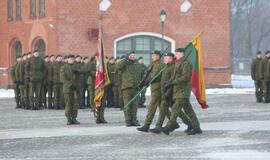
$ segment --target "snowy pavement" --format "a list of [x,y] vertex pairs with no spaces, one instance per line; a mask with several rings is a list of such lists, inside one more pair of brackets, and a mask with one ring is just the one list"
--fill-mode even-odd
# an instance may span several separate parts
[[[12,98],[0,98],[0,159],[59,159],[67,159],[71,160],[83,159],[87,160],[91,159],[100,160],[104,159],[108,160],[112,159],[123,160],[169,159],[198,160],[244,160],[248,159],[255,160],[268,160],[270,156],[270,104],[256,104],[254,95],[247,91],[247,93],[227,94],[208,94],[207,97],[210,108],[206,110],[201,110],[193,96],[191,101],[201,123],[203,134],[194,136],[188,136],[183,132],[186,128],[179,119],[181,127],[168,136],[162,134],[158,135],[138,132],[135,127],[128,128],[124,126],[123,118],[123,112],[116,109],[107,109],[105,115],[106,119],[109,123],[105,125],[96,125],[93,120],[93,116],[88,109],[84,110],[79,110],[78,119],[82,125],[72,126],[65,126],[66,121],[63,110],[53,110],[31,111],[18,109],[14,109],[15,103]],[[147,109],[138,109],[138,118],[141,124],[143,123]],[[157,115],[154,120],[153,127],[157,119]],[[149,101],[149,97],[147,97],[147,104]]]

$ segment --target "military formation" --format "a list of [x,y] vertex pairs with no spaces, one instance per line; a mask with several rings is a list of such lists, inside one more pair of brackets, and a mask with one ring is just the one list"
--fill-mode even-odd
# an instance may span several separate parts
[[[140,107],[146,107],[144,104],[146,99],[145,96],[147,86],[151,86],[151,100],[147,112],[144,125],[136,129],[139,131],[156,133],[158,134],[162,132],[168,134],[178,128],[177,118],[180,117],[187,126],[186,133],[190,135],[198,134],[202,133],[198,119],[189,101],[191,90],[191,74],[192,66],[184,59],[185,55],[184,49],[178,48],[175,54],[169,52],[164,54],[158,51],[153,51],[151,55],[153,61],[148,67],[144,65],[143,57],[136,57],[136,53],[133,50],[126,55],[115,59],[106,57],[107,67],[110,84],[104,87],[105,95],[102,100],[100,107],[95,107],[95,81],[97,61],[95,55],[91,57],[82,57],[78,55],[46,55],[43,59],[37,51],[26,53],[17,58],[17,63],[11,69],[11,76],[13,80],[13,86],[15,94],[16,108],[36,110],[47,109],[65,109],[65,115],[67,119],[67,125],[80,124],[77,119],[78,109],[90,108],[94,112],[95,120],[97,124],[107,123],[104,117],[105,108],[111,107],[120,108],[124,113],[125,122],[127,127],[136,126],[140,126],[137,116],[137,109]],[[149,129],[158,107],[159,109],[158,120],[154,129]],[[163,122],[167,116],[168,121],[167,125],[163,128]],[[162,58],[164,55],[164,63]]]
[[256,101],[259,103],[270,103],[270,51],[266,51],[264,55],[261,51],[259,51],[256,53],[256,57],[257,58],[253,59],[251,66],[251,76],[254,81],[255,85],[255,91]]

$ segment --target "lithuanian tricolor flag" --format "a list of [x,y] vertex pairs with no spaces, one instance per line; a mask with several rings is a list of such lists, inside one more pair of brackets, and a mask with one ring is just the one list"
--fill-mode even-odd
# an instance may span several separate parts
[[204,109],[208,108],[208,104],[207,106],[206,102],[205,85],[204,78],[203,63],[202,58],[202,54],[200,37],[202,33],[201,31],[200,33],[196,35],[190,43],[186,46],[185,51],[186,53],[190,53],[188,60],[192,65],[193,66],[192,73],[192,91],[196,97],[197,100],[200,105],[201,105],[202,109]]
[[97,60],[97,64],[95,84],[95,96],[94,100],[97,108],[101,106],[102,99],[105,95],[104,87],[110,83],[109,77],[108,74],[106,59],[106,55],[104,47],[102,31],[102,28],[100,24],[99,28],[98,45],[98,53],[96,58]]

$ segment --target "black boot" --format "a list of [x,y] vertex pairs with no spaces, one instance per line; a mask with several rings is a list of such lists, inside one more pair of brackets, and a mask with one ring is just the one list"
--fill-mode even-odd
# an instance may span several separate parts
[[139,124],[137,120],[133,122],[130,124],[133,126],[140,126],[140,122]]
[[160,127],[156,127],[152,129],[149,129],[149,131],[156,134],[160,134],[161,132],[161,128]]
[[131,127],[132,126],[131,122],[127,121],[126,123],[126,127]]
[[186,134],[190,135],[201,134],[202,132],[201,128],[200,127],[196,127],[194,128],[189,132]]
[[69,118],[67,120],[67,125],[71,125],[72,124],[72,120],[73,119]]
[[194,128],[190,125],[188,125],[188,128],[183,132],[187,133],[192,132],[190,131]]
[[137,128],[138,131],[147,132],[148,132],[149,128],[150,125],[148,124],[143,124],[145,125],[139,128]]
[[180,128],[179,124],[176,122],[173,124],[172,132],[173,131],[176,129]]
[[169,135],[170,133],[170,129],[167,127],[161,127],[161,130],[164,134]]
[[105,124],[108,123],[105,119],[101,119],[100,122],[101,123]]
[[72,120],[72,124],[77,124],[77,125],[81,123],[75,119],[77,118],[73,118]]

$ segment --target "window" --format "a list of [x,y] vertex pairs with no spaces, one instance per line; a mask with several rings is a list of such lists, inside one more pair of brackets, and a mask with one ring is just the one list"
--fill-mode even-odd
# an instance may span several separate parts
[[14,44],[14,49],[16,57],[17,59],[21,54],[22,56],[22,46],[20,42],[19,41]]
[[16,0],[16,19],[19,20],[21,19],[21,0]]
[[46,14],[45,11],[46,13],[45,8],[45,0],[39,0],[39,17],[45,17]]
[[8,0],[7,3],[8,4],[7,7],[7,12],[8,18],[7,16],[8,20],[8,21],[12,21],[13,19],[13,0]]
[[[135,36],[124,39],[117,42],[116,47],[117,56],[120,57],[127,54],[130,51],[134,50],[136,53],[136,57],[142,56],[144,58],[144,62],[147,66],[148,65],[151,63],[151,52],[155,50],[161,50],[162,46],[162,39],[157,37],[149,36],[145,36],[141,35],[139,36]],[[170,51],[171,44],[170,42],[165,40],[164,43],[164,50],[168,45]]]
[[36,0],[30,0],[30,16],[31,18],[35,18],[36,16]]
[[37,49],[41,56],[42,57],[46,56],[45,55],[46,47],[45,42],[41,39],[39,40],[38,40],[35,46],[35,49]]

